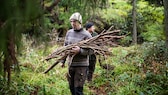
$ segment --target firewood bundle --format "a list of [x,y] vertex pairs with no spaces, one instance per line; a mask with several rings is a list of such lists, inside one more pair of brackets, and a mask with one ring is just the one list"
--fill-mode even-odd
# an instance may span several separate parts
[[89,39],[78,42],[79,43],[72,44],[58,48],[55,52],[52,53],[48,56],[47,57],[45,60],[47,60],[47,61],[54,58],[57,58],[57,60],[51,67],[47,69],[44,73],[46,73],[50,70],[57,64],[59,63],[59,61],[65,58],[70,54],[70,50],[73,48],[71,47],[78,46],[81,48],[89,48],[93,50],[96,55],[98,55],[105,56],[110,55],[112,54],[110,50],[109,52],[108,46],[115,47],[113,46],[117,46],[116,41],[116,40],[121,38],[124,36],[116,36],[117,33],[119,33],[119,30],[116,30],[110,31],[112,27],[110,28],[106,31],[104,31],[98,35]]

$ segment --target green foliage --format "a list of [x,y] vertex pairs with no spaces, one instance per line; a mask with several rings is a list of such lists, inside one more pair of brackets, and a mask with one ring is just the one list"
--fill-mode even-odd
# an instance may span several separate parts
[[103,18],[105,18],[110,25],[114,25],[118,28],[124,27],[125,26],[124,23],[125,22],[128,15],[128,13],[131,9],[131,5],[128,4],[128,2],[121,0],[109,0],[109,8],[102,10],[101,14]]
[[40,4],[40,0],[35,0],[37,1],[31,0],[23,0],[22,2],[19,0],[1,0],[0,3],[1,8],[0,11],[0,48],[1,46],[0,51],[1,56],[0,59],[0,67],[1,71],[0,75],[3,75],[5,80],[7,77],[8,83],[9,85],[11,80],[11,74],[9,73],[13,72],[10,70],[11,67],[15,69],[14,71],[19,71],[19,67],[17,58],[16,57],[16,53],[17,55],[20,51],[21,53],[20,47],[22,43],[21,44],[22,34],[24,33],[30,36],[35,36],[36,40],[37,38],[44,39],[44,36],[39,35],[45,33],[43,28],[43,11]]
[[16,81],[12,82],[10,86],[8,86],[6,82],[8,80],[5,80],[3,76],[0,75],[0,82],[1,86],[0,84],[0,90],[1,90],[0,94],[5,95],[11,95],[11,93],[14,93],[12,95],[16,95],[17,93],[16,89],[17,89],[16,85]]
[[167,51],[168,51],[165,45],[165,42],[163,41],[158,41],[160,42],[150,43],[144,43],[142,46],[143,51],[144,51],[143,55],[143,59],[144,59],[148,62],[155,61],[161,63],[166,64],[167,60]]
[[[123,47],[121,47],[113,48],[113,56],[109,57],[105,62],[106,63],[115,65],[115,69],[112,71],[109,70],[105,71],[104,70],[96,71],[96,79],[95,77],[93,84],[92,82],[93,89],[94,87],[101,88],[103,85],[104,89],[107,94],[107,92],[112,93],[109,95],[147,95],[160,95],[160,92],[167,93],[166,91],[168,90],[166,86],[167,86],[168,83],[167,78],[167,57],[166,53],[167,49],[166,50],[165,45],[163,42],[159,42],[154,44],[147,43],[141,46]],[[106,83],[110,84],[106,88],[104,85],[108,85]],[[109,89],[107,90],[105,90],[105,89]]]
[[126,36],[122,39],[121,39],[120,43],[125,46],[128,46],[132,41],[132,37],[130,36]]
[[157,24],[149,24],[151,25],[147,25],[146,28],[148,32],[143,32],[142,35],[144,39],[144,40],[156,42],[157,41],[165,39],[164,33],[163,30],[163,28],[164,30],[163,25]]
[[[94,95],[92,94],[105,95],[103,94],[111,95],[157,95],[161,92],[166,93],[168,84],[167,77],[168,74],[167,69],[168,68],[167,63],[167,56],[165,52],[167,51],[163,42],[159,42],[154,44],[150,43],[145,43],[141,46],[121,47],[112,48],[113,56],[109,56],[103,63],[104,64],[116,65],[115,66],[114,70],[106,69],[101,68],[97,62],[96,69],[94,75],[93,81],[89,84],[88,81],[84,87],[84,93],[87,95]],[[59,64],[47,74],[42,74],[42,72],[46,70],[50,65],[54,63],[54,59],[48,62],[42,62],[41,59],[42,59],[51,52],[55,50],[58,46],[56,45],[48,48],[44,53],[43,48],[28,48],[30,46],[28,43],[24,46],[27,46],[27,49],[25,49],[23,55],[25,56],[20,56],[19,59],[22,63],[20,63],[21,68],[21,72],[19,76],[12,74],[13,79],[10,88],[6,86],[5,82],[1,81],[0,90],[1,88],[2,93],[9,94],[27,95],[28,94],[36,93],[40,95],[57,95],[59,94],[64,95],[64,94],[68,95],[70,92],[68,87],[68,83],[66,79],[67,68],[60,68]],[[0,80],[4,80],[2,76]]]
[[163,30],[163,22],[164,16],[163,11],[163,7],[158,7],[149,5],[147,2],[143,1],[139,2],[138,1],[137,7],[138,5],[138,9],[137,11],[138,15],[137,24],[138,22],[139,31],[144,39],[144,40],[151,41],[157,41],[165,39],[165,38]]
[[[72,13],[76,12],[80,12],[81,16],[82,14],[83,24],[88,20],[88,18],[94,14],[98,13],[96,12],[97,10],[105,8],[107,4],[107,0],[72,0],[74,1],[70,0],[60,0],[57,7],[56,5],[55,7],[52,12],[53,13],[47,13],[51,15],[48,16],[50,20],[50,23],[47,23],[52,26],[51,29],[53,28],[60,29],[58,28],[68,29],[72,26],[70,26],[69,17],[70,17]],[[55,2],[55,1],[51,1],[45,0],[44,5],[46,6],[48,6],[52,5],[53,2]]]
[[[163,8],[161,5],[160,7],[158,6],[150,5],[147,1],[141,0],[137,2],[137,23],[138,38],[138,42],[141,43],[144,41],[155,41],[164,40],[165,38],[165,36],[163,30],[163,23],[164,15]],[[130,45],[130,44],[132,41],[132,30],[133,32],[132,25],[132,4],[129,2],[131,1],[117,0],[109,0],[109,4],[108,8],[101,11],[101,16],[107,21],[110,26],[113,25],[116,29],[120,29],[121,30],[121,34],[125,34],[129,36],[130,37],[125,37],[125,38],[121,40],[123,45]]]
[[[68,83],[66,79],[67,68],[60,68],[59,64],[47,74],[41,74],[56,60],[52,60],[48,62],[42,62],[42,59],[58,47],[57,45],[50,47],[45,47],[44,43],[35,48],[30,47],[35,41],[30,42],[25,39],[25,35],[28,35],[27,33],[38,33],[34,37],[38,37],[45,32],[46,34],[45,28],[42,28],[41,23],[44,23],[44,27],[49,29],[56,28],[56,29],[61,28],[69,27],[69,16],[75,11],[80,11],[84,16],[84,20],[87,20],[87,13],[82,12],[85,8],[90,11],[91,7],[96,7],[95,5],[91,6],[95,0],[84,1],[86,3],[80,3],[83,1],[80,0],[71,1],[67,0],[60,0],[58,11],[59,15],[59,19],[65,23],[62,25],[52,23],[49,17],[54,14],[46,14],[42,20],[41,16],[42,12],[40,8],[39,9],[39,1],[27,0],[23,4],[17,0],[11,1],[8,5],[9,0],[5,1],[0,1],[0,5],[6,9],[0,9],[0,13],[7,13],[5,14],[0,14],[0,26],[1,24],[0,37],[1,46],[0,52],[6,49],[5,42],[6,42],[6,38],[9,33],[13,33],[17,35],[17,41],[22,41],[20,37],[24,38],[23,44],[22,51],[19,56],[20,66],[21,72],[19,76],[12,72],[12,79],[11,83],[8,87],[5,79],[0,73],[0,88],[1,94],[8,95],[27,95],[31,94],[46,95],[68,95],[70,92],[68,87]],[[104,64],[115,65],[114,70],[108,70],[100,68],[99,64],[97,64],[92,83],[86,83],[84,89],[84,93],[87,95],[130,95],[157,95],[161,92],[165,93],[168,91],[167,86],[168,88],[168,62],[167,53],[168,51],[163,40],[158,42],[156,41],[160,40],[165,39],[163,32],[163,8],[150,5],[146,2],[141,0],[137,4],[138,8],[137,13],[138,11],[137,23],[138,21],[138,30],[139,36],[142,36],[144,40],[149,41],[154,41],[157,43],[145,43],[140,46],[120,47],[112,48],[113,56],[109,56],[103,63]],[[101,14],[106,20],[110,25],[114,25],[118,29],[122,29],[122,34],[130,34],[131,28],[131,3],[123,0],[109,0],[109,6],[107,10],[102,10]],[[121,42],[128,45],[131,41],[131,36],[128,36]],[[52,3],[49,0],[45,1],[46,5],[50,5]],[[73,4],[77,5],[73,7],[69,7],[65,10],[66,7]],[[90,4],[90,7],[86,7],[86,4]],[[26,34],[23,36],[20,34],[24,32]],[[102,0],[104,5],[106,0]],[[102,2],[97,2],[95,3],[99,4]],[[0,68],[4,68],[1,64]],[[32,9],[30,8],[37,9],[37,11]],[[34,4],[38,5],[38,6],[34,6]],[[100,5],[99,8],[103,8]],[[46,31],[50,33],[52,31]],[[9,6],[9,9],[6,7]],[[42,36],[46,36],[45,34]],[[0,62],[2,62],[1,58]],[[24,6],[22,5],[27,4]]]
[[[68,7],[69,10],[67,10],[71,13],[72,13],[76,11],[81,12],[81,14],[85,14],[87,12],[94,12],[94,9],[99,8],[99,7],[104,8],[106,6],[107,2],[106,0],[72,0],[74,1],[68,0],[61,0],[59,4],[59,6],[64,7]],[[69,6],[74,6],[72,7]]]
[[24,29],[30,29],[33,25],[31,24],[34,24],[34,27],[41,25],[40,23],[42,15],[42,11],[40,7],[39,1],[37,0],[36,1],[32,0],[26,0],[23,2],[19,2],[19,0],[12,0],[14,1],[4,0],[6,1],[1,1],[0,6],[2,7],[0,11],[1,15],[0,16],[1,27],[0,32],[0,43],[1,43],[0,47],[1,47],[0,51],[5,51],[6,47],[6,43],[8,36],[12,34],[12,35],[17,37],[15,39],[17,43],[16,42],[17,47],[19,42],[20,44],[21,38],[21,33],[22,33],[27,30]]
[[[68,84],[66,80],[66,74],[67,68],[61,68],[61,70],[59,70],[60,68],[59,66],[55,67],[52,71],[47,74],[43,74],[43,73],[50,65],[54,63],[54,60],[53,60],[49,62],[42,62],[42,58],[43,60],[46,54],[47,57],[48,53],[49,53],[54,51],[58,46],[56,45],[52,48],[47,49],[47,51],[44,51],[44,48],[41,48],[39,51],[39,48],[30,48],[31,41],[23,44],[27,47],[26,48],[22,48],[24,52],[20,55],[23,55],[19,57],[20,64],[20,68],[21,70],[20,74],[16,76],[17,75],[13,73],[12,75],[12,79],[13,79],[11,83],[10,88],[5,83],[5,81],[1,81],[1,85],[0,87],[1,93],[3,93],[9,95],[17,95],[15,94],[22,95],[26,95],[31,94],[36,95],[34,94],[43,95],[59,95],[64,94],[68,95],[70,93],[68,88]],[[2,76],[0,80],[4,80]],[[38,46],[40,47],[46,47],[44,46]]]

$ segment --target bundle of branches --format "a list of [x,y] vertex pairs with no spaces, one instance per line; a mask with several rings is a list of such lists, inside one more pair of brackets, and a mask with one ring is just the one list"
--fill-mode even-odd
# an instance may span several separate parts
[[89,39],[78,42],[79,43],[72,44],[58,48],[55,52],[51,53],[45,60],[47,60],[47,61],[54,58],[57,58],[57,60],[52,66],[47,69],[44,73],[47,73],[49,71],[63,59],[67,57],[70,53],[70,50],[75,46],[79,46],[81,48],[89,48],[93,50],[96,55],[100,55],[104,57],[108,56],[106,55],[110,55],[112,54],[110,50],[109,52],[108,46],[110,45],[111,46],[117,46],[116,41],[116,40],[121,38],[124,36],[115,36],[117,32],[118,34],[119,32],[119,30],[116,30],[110,31],[112,27],[111,27],[106,31],[104,31],[98,35]]

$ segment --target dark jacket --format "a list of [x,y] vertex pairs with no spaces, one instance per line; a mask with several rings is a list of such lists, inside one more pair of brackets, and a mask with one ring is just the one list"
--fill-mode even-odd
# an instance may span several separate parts
[[[89,56],[89,60],[96,60],[96,56],[97,55],[93,54]],[[91,32],[92,37],[97,36],[99,34],[97,32],[93,32],[92,34]]]

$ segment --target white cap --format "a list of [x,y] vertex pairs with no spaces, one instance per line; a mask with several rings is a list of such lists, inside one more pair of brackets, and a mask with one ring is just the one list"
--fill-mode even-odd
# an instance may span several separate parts
[[76,12],[77,13],[73,13],[69,19],[70,20],[75,20],[79,21],[80,24],[82,24],[82,17],[80,13]]

